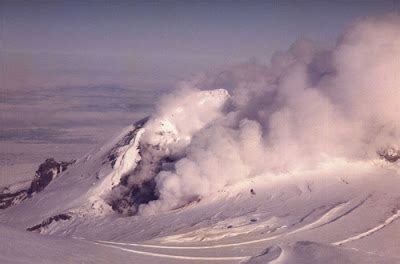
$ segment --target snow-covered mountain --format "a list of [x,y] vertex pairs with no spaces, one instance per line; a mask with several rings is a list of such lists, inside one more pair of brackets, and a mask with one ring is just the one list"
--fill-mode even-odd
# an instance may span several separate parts
[[[377,155],[375,160],[364,162],[351,162],[344,160],[333,160],[307,172],[303,171],[295,175],[282,173],[279,177],[254,177],[227,185],[208,197],[195,196],[185,204],[164,211],[149,213],[143,209],[151,202],[160,199],[156,176],[161,171],[173,170],[176,161],[182,157],[194,131],[199,131],[217,119],[219,115],[209,115],[199,118],[202,114],[198,109],[223,108],[229,99],[228,93],[223,90],[196,93],[196,105],[177,105],[176,111],[157,118],[144,119],[129,127],[109,143],[92,151],[59,174],[40,192],[33,193],[31,197],[18,204],[0,212],[1,232],[0,263],[52,263],[56,262],[112,263],[240,263],[400,263],[398,248],[400,241],[400,195],[398,188],[400,181],[400,166],[392,159],[384,160]],[[199,120],[196,125],[182,130],[175,121],[181,118],[179,113],[194,115],[190,118]],[[188,108],[197,107],[197,118]],[[71,259],[64,257],[72,252]]]
[[335,46],[327,50],[305,40],[299,40],[285,52],[275,54],[268,66],[255,62],[237,66],[215,74],[210,73],[181,83],[179,89],[162,99],[151,116],[128,127],[108,143],[95,149],[64,169],[63,164],[50,160],[46,161],[29,188],[21,191],[20,186],[11,186],[0,194],[0,201],[7,209],[0,211],[0,263],[77,263],[325,263],[400,263],[400,118],[398,111],[400,96],[400,17],[391,15],[357,21],[341,36]]

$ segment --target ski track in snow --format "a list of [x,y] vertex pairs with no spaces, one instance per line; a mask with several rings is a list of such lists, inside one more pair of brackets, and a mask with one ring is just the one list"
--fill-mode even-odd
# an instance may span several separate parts
[[358,240],[365,237],[370,235],[382,229],[393,222],[400,217],[400,210],[397,210],[392,216],[386,219],[383,223],[368,230],[364,232],[359,234],[337,242],[331,243],[334,245],[340,245],[351,242],[352,241]]
[[[219,257],[193,256],[186,256],[170,254],[164,254],[151,252],[140,250],[125,248],[122,246],[128,246],[145,248],[162,249],[189,250],[196,250],[231,247],[257,243],[276,239],[282,236],[286,236],[321,226],[321,224],[328,222],[334,217],[336,212],[343,208],[344,204],[339,204],[332,208],[315,221],[300,228],[287,233],[260,239],[242,242],[207,246],[178,246],[156,245],[146,244],[128,243],[97,240],[93,241],[77,237],[72,238],[95,244],[141,255],[153,257],[174,259],[179,260],[202,261],[243,261],[251,258],[251,256]],[[364,232],[337,242],[331,243],[332,245],[339,246],[352,241],[364,238],[382,229],[393,222],[400,217],[400,210],[397,210],[393,215],[386,219],[383,223],[372,228]]]
[[364,204],[372,195],[370,193],[367,197],[357,204],[345,212],[324,223],[321,224],[321,225],[314,227],[316,228],[324,226],[334,222],[345,216],[349,214]]
[[125,248],[114,245],[111,245],[105,241],[103,243],[99,241],[97,243],[96,241],[82,240],[83,241],[94,244],[112,248],[137,254],[142,255],[154,257],[165,258],[175,259],[186,260],[191,260],[196,261],[194,260],[213,261],[242,261],[250,258],[251,256],[229,257],[211,257],[191,256],[171,255],[167,254],[155,253],[130,249]]

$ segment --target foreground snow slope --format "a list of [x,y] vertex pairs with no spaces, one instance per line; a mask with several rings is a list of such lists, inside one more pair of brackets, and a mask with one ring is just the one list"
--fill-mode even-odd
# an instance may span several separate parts
[[[17,230],[7,226],[0,225],[1,240],[0,247],[0,263],[9,264],[41,263],[45,264],[64,263],[119,263],[123,264],[134,263],[184,263],[184,260],[157,258],[149,255],[133,254],[130,252],[96,243],[74,240],[76,239],[44,236],[34,233],[30,233]],[[193,263],[202,263],[200,260]]]

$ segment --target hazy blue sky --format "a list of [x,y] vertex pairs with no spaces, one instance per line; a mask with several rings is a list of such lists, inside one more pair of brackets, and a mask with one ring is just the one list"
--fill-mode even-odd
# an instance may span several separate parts
[[267,61],[273,52],[280,49],[286,49],[297,37],[308,37],[324,43],[331,43],[349,22],[359,17],[384,13],[395,9],[393,0],[322,1],[148,1],[41,1],[0,0],[1,78],[2,87],[103,84],[108,83],[146,87],[167,86],[191,73],[208,69],[216,66],[241,62],[253,57],[261,61]]

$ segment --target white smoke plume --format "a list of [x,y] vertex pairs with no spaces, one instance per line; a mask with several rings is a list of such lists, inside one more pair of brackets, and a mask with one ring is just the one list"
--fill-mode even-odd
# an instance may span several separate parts
[[[307,40],[300,40],[294,43],[288,51],[276,53],[268,66],[253,62],[241,65],[213,74],[205,74],[201,77],[182,83],[183,88],[160,103],[159,109],[147,126],[143,140],[144,144],[164,146],[164,153],[178,157],[172,169],[162,170],[155,177],[159,199],[141,207],[141,212],[147,213],[179,207],[195,199],[208,196],[225,187],[247,178],[294,170],[311,169],[319,164],[334,158],[358,161],[375,158],[377,151],[391,147],[398,150],[400,144],[400,16],[388,15],[384,17],[363,19],[352,24],[339,39],[333,48],[322,48]],[[205,90],[226,89],[230,96],[219,90],[216,103],[199,104]],[[169,127],[168,131],[174,135],[169,142],[160,142],[166,138],[157,129],[160,122]]]

